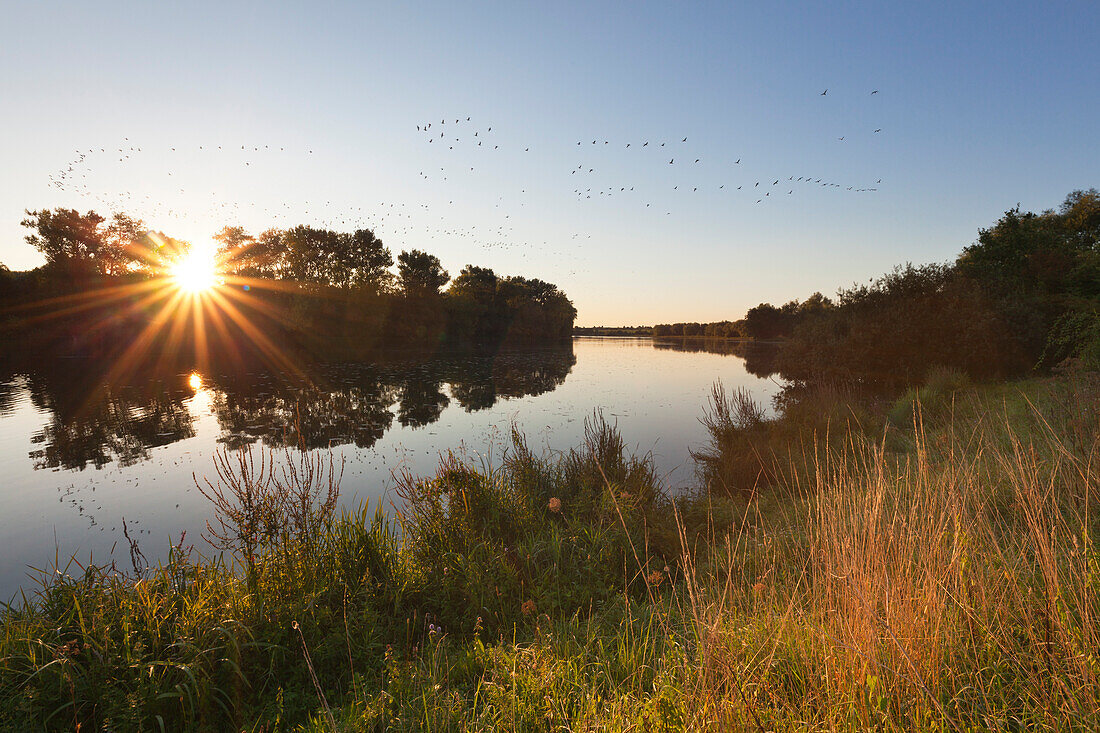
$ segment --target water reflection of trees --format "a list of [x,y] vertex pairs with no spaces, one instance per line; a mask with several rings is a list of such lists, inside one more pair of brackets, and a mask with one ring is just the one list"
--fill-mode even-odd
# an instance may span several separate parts
[[[501,353],[493,356],[446,356],[382,365],[358,364],[321,365],[310,369],[307,379],[291,380],[261,372],[203,376],[201,389],[219,425],[219,441],[232,448],[258,442],[274,447],[289,446],[310,449],[347,444],[371,448],[396,421],[403,427],[416,428],[436,422],[452,401],[469,412],[492,407],[498,399],[542,394],[563,383],[576,361],[571,345],[549,350]],[[187,373],[146,374],[122,384],[79,361],[63,361],[40,368],[0,374],[0,404],[12,409],[24,389],[33,405],[49,416],[45,425],[30,437],[34,447],[30,453],[36,468],[84,469],[89,464],[99,468],[113,461],[125,466],[148,459],[150,449],[194,436],[197,411]]]
[[230,447],[238,447],[260,440],[266,445],[275,447],[292,446],[311,449],[351,443],[363,448],[372,446],[390,426],[393,416],[389,409],[392,402],[392,388],[375,380],[366,379],[360,384],[346,385],[339,389],[325,389],[315,385],[281,385],[273,383],[234,380],[227,384],[215,382],[212,386],[212,406],[221,430],[219,441]]
[[694,338],[677,338],[654,340],[653,344],[655,349],[694,352],[703,352],[736,356],[744,359],[746,371],[757,377],[766,378],[778,373],[775,366],[779,345],[773,342],[764,342],[745,340]]
[[213,407],[223,433],[220,440],[232,446],[262,440],[266,445],[314,448],[350,443],[369,449],[396,421],[401,427],[419,428],[437,421],[452,400],[468,412],[490,408],[500,399],[542,394],[563,383],[576,361],[571,345],[559,349],[501,353],[491,356],[438,356],[429,360],[382,365],[342,364],[316,370],[307,386],[285,385],[271,379],[217,379],[211,384],[214,394]]
[[49,414],[49,422],[31,436],[31,442],[38,446],[29,453],[36,468],[84,469],[89,464],[99,468],[113,461],[125,466],[148,459],[150,449],[194,436],[193,418],[183,401],[191,394],[182,384],[155,380],[138,383],[105,384],[100,373],[79,362],[42,367],[26,375],[25,384],[31,401],[39,410]]

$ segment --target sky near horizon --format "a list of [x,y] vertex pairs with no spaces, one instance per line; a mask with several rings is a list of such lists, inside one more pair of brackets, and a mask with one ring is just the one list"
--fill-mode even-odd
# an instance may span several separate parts
[[949,260],[1016,203],[1035,211],[1056,207],[1071,190],[1100,186],[1100,2],[588,3],[92,3],[47,1],[3,4],[0,50],[0,262],[15,270],[36,267],[43,259],[23,239],[23,210],[58,207],[126,212],[170,235],[200,243],[226,224],[258,231],[300,224],[373,229],[394,253],[415,248],[435,253],[453,276],[468,262],[557,283],[579,308],[578,326],[735,319],[760,301],[779,303],[863,281],[901,264]]

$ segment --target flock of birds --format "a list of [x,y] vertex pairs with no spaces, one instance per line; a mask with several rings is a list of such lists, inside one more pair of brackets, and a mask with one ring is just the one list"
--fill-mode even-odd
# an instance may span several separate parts
[[[466,115],[413,123],[414,131],[431,150],[437,166],[419,170],[418,180],[431,186],[431,204],[390,201],[351,205],[329,199],[308,199],[271,205],[227,200],[220,191],[189,183],[198,156],[220,155],[218,163],[258,171],[281,155],[292,166],[310,159],[313,148],[266,144],[140,146],[124,137],[121,145],[82,149],[49,180],[53,188],[80,196],[101,212],[125,212],[150,222],[193,221],[198,217],[227,224],[262,221],[269,227],[283,227],[305,222],[332,229],[371,228],[394,248],[428,247],[425,240],[464,242],[489,250],[526,252],[531,246],[574,263],[582,252],[544,239],[540,243],[517,233],[516,218],[529,203],[533,185],[553,195],[552,186],[567,182],[571,197],[578,202],[619,199],[642,210],[654,209],[671,216],[680,195],[707,194],[739,198],[757,205],[813,188],[855,194],[877,193],[883,179],[855,182],[804,170],[747,174],[748,154],[725,157],[695,146],[687,135],[661,139],[618,139],[599,137],[551,143],[517,143]],[[562,162],[557,175],[540,182],[522,184],[493,200],[490,223],[459,225],[464,218],[461,199],[482,169],[504,169],[513,175],[531,169],[518,158],[477,158],[477,154],[528,154],[533,150],[553,153],[552,160]],[[105,163],[126,165],[152,153],[162,162],[162,187],[174,180],[174,202],[139,191],[108,191],[96,182],[96,174]],[[623,170],[649,170],[644,180],[627,180]],[[570,234],[569,242],[592,237],[580,231]],[[837,137],[838,144],[851,139],[851,134]],[[878,136],[883,129],[875,127],[867,135]],[[545,155],[539,162],[545,171]]]
[[[275,228],[307,222],[333,229],[371,228],[394,250],[425,246],[423,240],[439,239],[524,255],[534,248],[570,269],[582,266],[591,232],[574,231],[565,242],[535,241],[517,234],[516,219],[535,191],[531,183],[517,185],[491,202],[495,217],[483,217],[485,201],[479,202],[481,224],[460,225],[463,201],[473,176],[502,165],[514,175],[528,169],[516,161],[533,151],[556,162],[557,175],[535,184],[545,194],[547,184],[561,187],[558,194],[582,202],[616,199],[642,210],[657,209],[670,217],[678,195],[736,196],[758,205],[810,189],[855,194],[876,193],[883,180],[852,182],[806,170],[747,174],[750,153],[721,156],[695,145],[687,134],[670,138],[626,139],[607,137],[516,143],[490,125],[477,123],[468,115],[410,124],[430,152],[434,165],[420,169],[417,179],[432,188],[434,204],[385,200],[352,206],[329,198],[312,198],[268,205],[227,200],[221,191],[194,182],[193,169],[200,156],[217,156],[219,166],[234,165],[256,177],[280,156],[289,165],[304,164],[314,152],[312,148],[265,144],[141,146],[124,137],[121,144],[81,149],[48,180],[53,189],[80,198],[102,213],[121,212],[158,224],[204,217],[228,226],[241,221],[262,221]],[[160,187],[173,193],[176,204],[137,189],[110,192],[103,179],[117,180],[118,166],[125,168],[147,157],[161,170]],[[649,171],[644,180],[629,181],[615,168]],[[58,499],[74,503],[82,516],[88,508],[69,490]],[[868,126],[867,137],[882,135],[883,128]],[[852,141],[852,134],[836,137],[837,144]],[[502,153],[517,157],[488,158]],[[183,184],[168,187],[169,181]]]
[[[771,197],[772,188],[782,183],[790,184],[785,194],[794,195],[797,189],[811,186],[853,193],[875,193],[882,181],[879,177],[874,182],[854,183],[838,181],[822,175],[777,175],[768,183],[769,176],[754,180],[742,178],[742,183],[722,180],[739,173],[742,157],[732,161],[719,161],[719,182],[699,181],[673,183],[671,179],[662,187],[650,187],[646,196],[631,196],[648,208],[654,207],[655,195],[672,191],[696,193],[708,190],[732,193],[739,191],[758,194],[754,203],[761,204]],[[602,166],[592,161],[606,149],[627,151],[631,149],[638,154],[651,154],[651,159],[664,162],[664,156],[652,157],[663,149],[670,156],[664,165],[694,168],[692,173],[706,169],[710,163],[702,152],[680,147],[689,144],[689,136],[678,139],[615,141],[602,138],[576,141],[575,146],[583,149],[582,154],[588,156],[569,170],[569,176],[598,177],[604,172]],[[427,143],[446,147],[448,151],[466,150],[500,151],[503,145],[492,134],[492,125],[481,129],[467,116],[417,123],[415,129]],[[571,191],[577,200],[637,194],[635,183],[619,185],[576,186]],[[435,176],[447,183],[449,170],[441,166]],[[530,152],[533,146],[526,144],[510,146],[513,151]],[[427,182],[433,177],[420,170],[420,177]],[[882,134],[882,128],[873,128],[869,135]],[[837,137],[837,142],[844,142],[850,135]],[[475,172],[477,166],[466,166],[469,172]],[[876,88],[869,93],[873,96],[880,93]],[[829,95],[826,88],[819,96]],[[666,210],[665,215],[672,215],[672,210]]]
[[[170,161],[162,175],[169,181],[186,179],[185,165],[194,165],[196,155],[223,153],[221,164],[227,154],[238,153],[238,164],[250,169],[255,164],[271,162],[272,155],[313,155],[313,149],[266,145],[240,146],[202,145],[157,147],[130,145],[129,138],[124,138],[122,147],[82,149],[55,174],[49,176],[49,185],[56,190],[75,195],[100,212],[121,212],[149,222],[187,222],[202,218],[230,225],[243,220],[264,222],[271,227],[284,227],[306,222],[325,228],[344,230],[370,228],[381,236],[412,242],[414,248],[420,239],[442,238],[472,240],[487,248],[507,249],[518,246],[508,238],[513,230],[507,213],[502,223],[456,226],[448,212],[434,213],[428,204],[381,200],[369,205],[349,205],[330,199],[310,199],[282,202],[272,206],[226,199],[221,191],[186,184],[172,190],[176,203],[134,190],[111,191],[97,183],[97,175],[110,163],[125,164],[151,154]],[[178,155],[179,168],[170,163]],[[501,208],[502,196],[494,206]]]

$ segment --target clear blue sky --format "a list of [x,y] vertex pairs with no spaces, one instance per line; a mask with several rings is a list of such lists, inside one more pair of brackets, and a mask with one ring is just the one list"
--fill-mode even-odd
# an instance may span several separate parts
[[467,262],[556,282],[575,300],[581,325],[735,318],[760,301],[780,302],[864,280],[902,262],[946,261],[1017,201],[1026,209],[1054,208],[1073,189],[1100,185],[1100,3],[991,2],[669,3],[97,3],[48,1],[4,4],[0,48],[0,261],[17,270],[37,266],[41,258],[22,241],[22,209],[61,206],[132,213],[170,234],[199,241],[228,223],[256,230],[299,223],[374,227],[389,248],[431,250],[454,275]]

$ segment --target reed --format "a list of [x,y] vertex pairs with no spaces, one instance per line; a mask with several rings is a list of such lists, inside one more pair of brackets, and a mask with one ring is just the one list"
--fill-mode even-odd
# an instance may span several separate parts
[[[180,543],[160,566],[127,570],[70,564],[45,576],[38,593],[4,610],[0,652],[0,728],[220,729],[291,730],[1092,730],[1100,727],[1100,558],[1097,554],[1098,385],[1087,380],[1059,379],[990,387],[956,384],[941,389],[931,410],[914,394],[907,424],[862,406],[833,405],[833,415],[859,415],[859,422],[802,433],[788,424],[769,427],[772,435],[796,434],[785,450],[751,456],[768,470],[771,486],[729,496],[705,492],[672,498],[660,487],[647,457],[630,457],[616,429],[594,414],[582,445],[566,453],[535,455],[518,432],[504,461],[491,466],[448,454],[433,477],[402,477],[402,514],[334,509],[340,473],[324,452],[304,456],[317,470],[288,469],[292,455],[224,453],[210,490],[225,554],[204,558]],[[261,507],[273,491],[288,512],[247,546],[240,530],[266,526],[239,511],[250,501]],[[718,390],[709,414],[757,430],[765,419],[753,404],[721,409]],[[288,483],[280,489],[264,488],[273,475]]]

